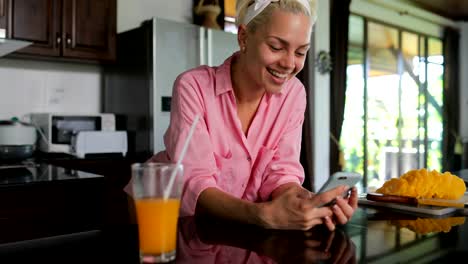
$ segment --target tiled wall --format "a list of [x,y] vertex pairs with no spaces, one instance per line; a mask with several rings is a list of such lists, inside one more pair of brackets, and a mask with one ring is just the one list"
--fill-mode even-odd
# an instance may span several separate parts
[[101,69],[97,65],[30,60],[0,58],[0,120],[8,119],[14,116],[20,117],[31,112],[68,112],[87,113],[100,112],[101,108],[101,101],[100,97],[101,89]]

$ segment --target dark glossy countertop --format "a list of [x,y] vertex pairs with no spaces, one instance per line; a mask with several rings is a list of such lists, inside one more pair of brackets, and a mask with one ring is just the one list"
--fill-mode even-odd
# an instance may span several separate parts
[[212,221],[190,218],[180,219],[179,228],[178,247],[179,253],[176,263],[356,263],[412,263],[417,260],[417,263],[451,263],[463,256],[468,256],[468,223],[465,223],[465,217],[422,218],[412,215],[400,214],[390,211],[380,211],[370,208],[359,208],[350,223],[340,227],[334,232],[330,232],[321,227],[314,228],[306,232],[292,231],[266,230],[251,226],[232,224],[221,221]]
[[56,182],[60,181],[75,180],[97,178],[101,178],[105,176],[82,171],[74,170],[43,163],[24,162],[19,164],[4,164],[0,165],[0,188],[15,185],[34,184]]
[[[350,223],[331,233],[320,226],[306,232],[270,230],[211,218],[198,218],[188,217],[179,219],[178,249],[176,263],[414,263],[450,263],[464,259],[468,256],[468,224],[463,217],[450,216],[435,218],[426,218],[373,208],[359,208]],[[79,171],[44,165],[44,169],[36,168],[47,173],[30,176],[40,182],[25,181],[21,184],[2,183],[0,191],[0,263],[138,263],[138,236],[132,199],[121,190],[123,180],[110,173],[103,177],[93,174],[83,174]],[[125,165],[116,166],[125,171]]]
[[[367,218],[367,210],[359,209],[355,215],[357,219],[333,232],[328,231],[321,227],[312,229],[306,232],[296,231],[267,230],[252,226],[236,224],[214,219],[197,219],[189,217],[179,219],[179,227],[176,263],[350,263],[415,263],[452,263],[465,258],[468,253],[468,227],[466,223],[451,228],[449,232],[434,232],[426,234],[419,234],[409,229],[400,227],[397,220],[371,220]],[[138,263],[137,227],[133,224],[113,223],[98,229],[48,237],[0,244],[0,262],[5,263],[25,263],[31,261],[42,263],[63,263],[64,255],[68,257],[66,263]]]

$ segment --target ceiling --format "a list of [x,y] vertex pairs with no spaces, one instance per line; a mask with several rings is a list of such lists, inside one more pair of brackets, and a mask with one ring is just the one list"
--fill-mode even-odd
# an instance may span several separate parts
[[464,0],[405,0],[404,2],[431,12],[450,19],[458,21],[468,21],[468,1]]

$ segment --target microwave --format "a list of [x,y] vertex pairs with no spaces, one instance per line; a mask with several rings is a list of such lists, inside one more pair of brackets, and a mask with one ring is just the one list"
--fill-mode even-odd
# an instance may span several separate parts
[[39,149],[44,152],[51,153],[49,152],[71,153],[72,149],[71,145],[74,137],[81,131],[116,131],[116,119],[114,114],[107,113],[89,114],[55,113],[31,113],[31,123],[40,129]]

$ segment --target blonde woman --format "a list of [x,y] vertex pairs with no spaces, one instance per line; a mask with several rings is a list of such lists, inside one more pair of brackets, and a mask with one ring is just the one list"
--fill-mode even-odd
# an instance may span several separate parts
[[336,223],[345,224],[352,216],[357,206],[357,192],[354,188],[349,199],[337,198],[336,206],[328,207],[319,206],[341,195],[347,187],[343,186],[321,194],[314,194],[301,187],[304,177],[304,170],[299,161],[303,120],[306,106],[306,95],[304,86],[295,76],[303,67],[310,44],[312,27],[316,17],[315,1],[301,0],[239,0],[237,8],[238,43],[241,50],[227,59],[222,65],[215,67],[202,66],[183,73],[175,81],[170,125],[164,137],[166,150],[153,157],[153,161],[178,161],[184,140],[196,115],[201,116],[184,159],[184,187],[182,196],[181,215],[208,214],[274,229],[298,229],[305,230],[322,223],[333,231]]

